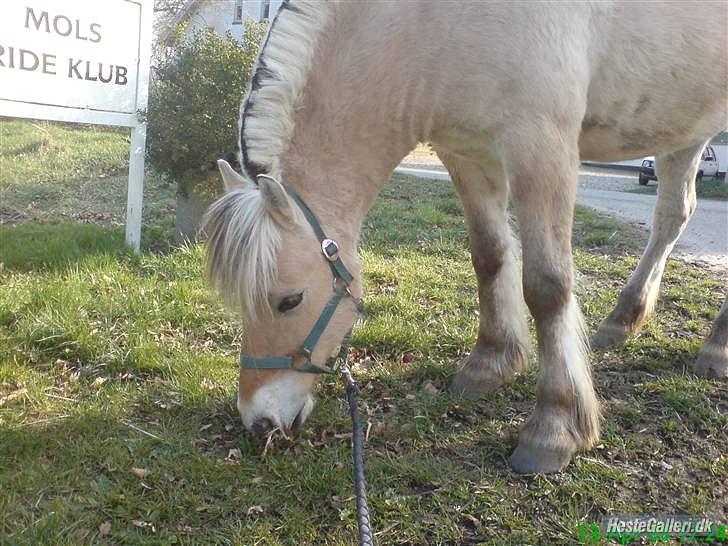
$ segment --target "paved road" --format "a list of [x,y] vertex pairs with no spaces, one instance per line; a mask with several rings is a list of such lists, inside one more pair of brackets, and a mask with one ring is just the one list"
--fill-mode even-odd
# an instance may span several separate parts
[[[696,210],[675,248],[674,253],[690,260],[704,262],[710,265],[728,269],[728,202],[699,198]],[[656,197],[652,195],[625,193],[621,191],[609,191],[585,188],[579,188],[577,194],[577,202],[628,222],[641,224],[648,228],[651,224]]]
[[[690,261],[701,262],[714,267],[728,270],[728,202],[704,199],[699,199],[696,211],[676,246],[674,254]],[[635,194],[619,191],[595,189],[599,187],[620,188],[630,176],[611,173],[604,174],[592,169],[585,169],[580,176],[580,186],[577,193],[577,202],[633,224],[638,224],[649,229],[655,204],[656,196],[643,194]],[[398,168],[395,172],[428,178],[449,180],[448,174],[437,168],[409,168]],[[630,181],[629,186],[633,187]]]

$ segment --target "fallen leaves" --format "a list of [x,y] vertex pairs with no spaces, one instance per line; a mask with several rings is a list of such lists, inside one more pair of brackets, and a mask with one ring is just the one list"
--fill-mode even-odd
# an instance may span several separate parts
[[218,385],[207,378],[205,378],[201,381],[200,385],[203,389],[210,390],[214,390],[220,386]]
[[413,352],[406,352],[401,355],[400,360],[403,363],[409,363],[415,360],[416,356]]
[[148,469],[136,467],[132,467],[131,472],[138,477],[143,479],[149,476],[150,472]]
[[236,465],[240,463],[242,456],[240,449],[236,448],[230,448],[226,457],[219,462],[225,465]]
[[439,389],[434,385],[432,381],[427,381],[422,387],[423,392],[424,392],[428,395],[434,395],[438,393]]
[[12,383],[2,383],[0,386],[4,389],[8,388],[12,390],[7,395],[0,397],[0,407],[13,400],[21,397],[27,395],[28,390],[24,383],[10,384]]
[[101,537],[106,537],[110,533],[112,525],[110,521],[106,521],[102,523],[101,523],[98,528],[100,538]]
[[133,521],[131,523],[135,526],[139,528],[146,529],[150,530],[152,533],[156,533],[156,528],[154,524],[150,522],[148,522],[141,520],[132,520]]

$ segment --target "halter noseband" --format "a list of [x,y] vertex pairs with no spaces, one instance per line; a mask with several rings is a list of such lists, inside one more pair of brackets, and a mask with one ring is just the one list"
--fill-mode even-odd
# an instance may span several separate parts
[[[310,360],[316,345],[329,323],[344,295],[348,295],[353,301],[360,312],[362,304],[360,300],[352,295],[350,288],[353,281],[353,276],[344,265],[339,256],[339,246],[334,240],[327,238],[316,217],[302,199],[290,188],[281,184],[290,197],[294,200],[301,210],[314,232],[321,245],[321,250],[331,269],[333,277],[333,293],[315,324],[299,350],[291,356],[250,357],[241,353],[240,360],[240,368],[253,369],[290,369],[296,371],[310,373],[336,373],[335,369],[325,365],[316,365]],[[303,358],[304,362],[300,367],[293,367],[297,357]],[[278,183],[275,179],[267,175],[257,175],[273,180]]]

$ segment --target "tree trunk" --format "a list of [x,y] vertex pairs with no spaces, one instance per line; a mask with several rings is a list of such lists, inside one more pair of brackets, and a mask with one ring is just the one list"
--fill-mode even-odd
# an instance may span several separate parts
[[201,220],[212,200],[203,193],[196,191],[196,186],[186,190],[180,183],[176,197],[175,236],[177,244],[182,244],[188,242],[194,242],[200,240],[198,232]]

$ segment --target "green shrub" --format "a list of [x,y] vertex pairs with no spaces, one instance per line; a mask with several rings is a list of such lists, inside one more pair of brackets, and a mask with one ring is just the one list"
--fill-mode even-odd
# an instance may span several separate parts
[[243,41],[239,42],[229,33],[221,35],[212,30],[198,31],[189,38],[183,26],[179,28],[172,43],[167,46],[159,58],[152,82],[148,115],[148,153],[151,164],[164,176],[177,184],[177,204],[175,216],[176,241],[196,240],[198,227],[204,211],[220,190],[220,179],[214,172],[216,159],[225,158],[235,164],[239,110],[267,25],[250,22],[245,25]]
[[237,143],[237,126],[240,103],[246,89],[265,29],[265,24],[246,23],[242,44],[229,33],[223,36],[211,30],[198,31],[188,38],[183,27],[179,29],[167,55],[162,58],[154,73],[148,113],[148,153],[151,164],[159,171],[182,186],[182,192],[206,179],[220,157],[234,160]]

